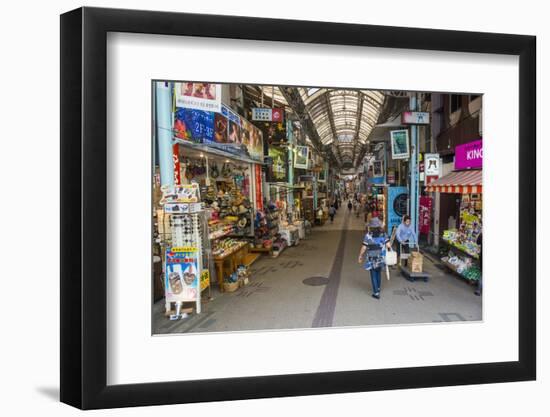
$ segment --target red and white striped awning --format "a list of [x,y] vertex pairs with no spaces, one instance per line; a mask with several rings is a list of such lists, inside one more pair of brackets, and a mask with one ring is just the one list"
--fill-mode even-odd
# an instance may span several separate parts
[[461,194],[482,193],[482,170],[468,170],[464,171],[456,171],[449,174],[430,183],[426,188],[427,192],[457,193]]

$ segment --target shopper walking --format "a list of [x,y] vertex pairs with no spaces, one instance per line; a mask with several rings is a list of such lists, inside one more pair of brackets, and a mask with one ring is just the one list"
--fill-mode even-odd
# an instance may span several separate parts
[[335,209],[334,205],[331,205],[329,209],[329,215],[331,223],[333,223],[334,217],[336,213],[336,209]]
[[401,245],[405,253],[409,253],[409,247],[417,245],[418,242],[416,234],[411,225],[411,221],[410,216],[406,215],[403,218],[402,223],[398,227],[396,232],[397,246],[398,257],[401,257]]
[[363,264],[364,269],[370,272],[372,289],[372,297],[376,299],[380,299],[381,287],[381,281],[382,269],[385,265],[385,260],[386,250],[391,250],[390,241],[383,231],[383,227],[374,226],[374,223],[370,223],[365,234],[358,258],[359,264]]
[[348,205],[347,203],[348,211],[351,212],[353,206],[351,200],[348,200]]

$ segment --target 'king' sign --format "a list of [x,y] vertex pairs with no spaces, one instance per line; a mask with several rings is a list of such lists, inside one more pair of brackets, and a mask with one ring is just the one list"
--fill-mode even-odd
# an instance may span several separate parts
[[481,169],[483,161],[483,153],[482,140],[479,140],[471,142],[455,147],[455,170],[476,169]]

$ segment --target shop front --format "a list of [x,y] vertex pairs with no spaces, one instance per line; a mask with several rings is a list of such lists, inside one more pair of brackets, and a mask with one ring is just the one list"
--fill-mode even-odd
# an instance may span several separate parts
[[[478,281],[481,277],[481,269],[479,263],[481,248],[482,220],[482,169],[464,169],[459,171],[455,171],[429,184],[425,191],[441,193],[441,205],[443,206],[448,199],[451,209],[447,211],[451,220],[447,223],[447,229],[443,231],[442,238],[444,245],[442,262],[462,277],[470,281]],[[481,168],[481,161],[465,166],[461,163],[461,150],[457,148],[455,156],[455,168],[468,168],[473,165],[477,168]]]

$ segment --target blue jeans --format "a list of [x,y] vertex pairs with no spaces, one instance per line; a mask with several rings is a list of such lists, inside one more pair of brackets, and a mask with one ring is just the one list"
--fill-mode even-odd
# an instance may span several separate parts
[[380,293],[381,281],[381,268],[374,268],[370,270],[370,271],[373,294],[378,294]]

